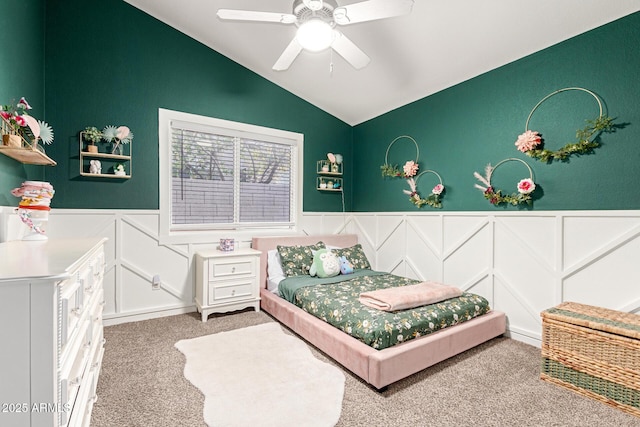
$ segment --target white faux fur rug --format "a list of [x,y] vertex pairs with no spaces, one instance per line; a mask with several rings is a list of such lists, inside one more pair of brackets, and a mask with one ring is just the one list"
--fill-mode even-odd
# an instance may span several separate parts
[[345,379],[344,374],[337,368],[315,358],[306,344],[298,338],[285,334],[277,322],[264,324],[177,342],[174,346],[186,356],[184,376],[204,394],[205,400],[203,412],[205,421],[210,427],[227,426],[239,427],[244,426],[333,426],[338,422],[341,411]]

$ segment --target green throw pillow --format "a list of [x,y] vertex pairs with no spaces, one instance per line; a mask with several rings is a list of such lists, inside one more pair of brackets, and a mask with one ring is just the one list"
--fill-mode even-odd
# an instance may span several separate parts
[[354,270],[359,269],[371,269],[371,266],[367,258],[361,245],[359,243],[355,245],[347,248],[331,249],[336,255],[339,259],[343,255],[353,266]]
[[334,277],[340,274],[340,266],[339,261],[335,254],[330,249],[321,249],[313,252],[313,262],[309,272],[310,276],[316,276],[320,278]]
[[325,249],[325,244],[320,241],[314,245],[305,246],[301,245],[289,246],[282,246],[278,245],[277,249],[280,256],[283,270],[287,277],[304,275],[308,275],[313,261],[313,255],[312,250]]

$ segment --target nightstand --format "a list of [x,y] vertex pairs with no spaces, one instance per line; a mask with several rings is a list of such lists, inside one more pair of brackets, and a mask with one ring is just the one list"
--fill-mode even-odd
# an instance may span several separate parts
[[241,249],[229,252],[224,252],[216,249],[196,252],[196,293],[195,302],[198,310],[202,315],[202,321],[206,322],[209,314],[232,311],[252,307],[258,312],[260,308],[259,285],[258,269],[261,251],[251,249]]

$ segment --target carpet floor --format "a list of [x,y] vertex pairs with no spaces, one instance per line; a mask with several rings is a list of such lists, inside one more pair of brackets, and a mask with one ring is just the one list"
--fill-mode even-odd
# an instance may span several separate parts
[[[640,426],[640,419],[609,406],[540,380],[540,349],[508,338],[499,337],[391,385],[382,393],[377,392],[357,377],[343,369],[346,379],[341,417],[336,426],[437,426],[441,427],[467,425],[496,426],[560,426],[564,427],[605,426],[629,427]],[[94,406],[91,427],[203,426],[203,395],[183,377],[185,358],[174,346],[176,341],[275,321],[265,312],[246,311],[211,315],[206,323],[201,322],[199,314],[192,313],[105,327],[105,353],[98,385],[98,399]],[[315,357],[342,368],[321,352],[310,346]],[[265,399],[278,398],[265,395]],[[247,402],[248,411],[252,402]]]

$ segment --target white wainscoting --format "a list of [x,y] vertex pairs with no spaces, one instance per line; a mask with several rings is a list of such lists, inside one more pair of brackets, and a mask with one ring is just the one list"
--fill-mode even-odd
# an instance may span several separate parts
[[[438,280],[485,296],[494,308],[507,313],[509,334],[515,339],[539,346],[541,337],[540,311],[568,300],[636,313],[640,312],[640,211],[486,212],[435,212],[427,210],[413,213],[305,213],[301,220],[301,233],[311,234],[348,232],[357,234],[375,269],[415,278]],[[105,325],[194,311],[193,259],[195,251],[216,246],[216,240],[209,243],[159,244],[159,211],[53,209],[46,232],[50,238],[101,236],[109,238],[106,246],[107,264],[105,282]],[[10,239],[22,225],[9,207],[0,208],[0,239]],[[160,275],[161,290],[152,290],[151,283],[154,275]],[[240,247],[248,246],[250,239],[244,236],[240,238]],[[236,237],[230,232],[222,237]]]

